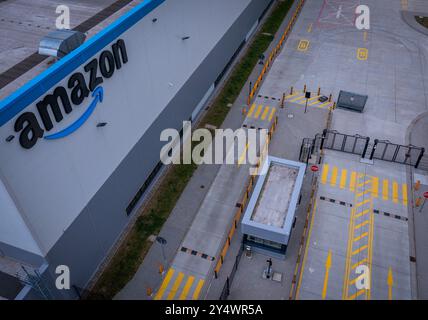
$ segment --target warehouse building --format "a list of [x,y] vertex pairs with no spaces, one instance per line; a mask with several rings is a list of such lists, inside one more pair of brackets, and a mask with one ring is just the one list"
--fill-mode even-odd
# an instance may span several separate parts
[[[22,78],[8,79],[0,92],[0,168],[0,297],[13,274],[14,266],[39,277],[41,285],[21,283],[16,297],[2,295],[8,299],[53,298],[74,299],[85,288],[132,218],[146,192],[162,167],[159,154],[164,143],[160,141],[160,132],[168,127],[180,130],[184,120],[194,120],[205,106],[233,60],[253,33],[272,0],[179,0],[146,0],[135,5],[132,9],[121,15],[75,50],[43,71],[39,64],[25,74],[34,74],[32,80],[22,85]],[[70,270],[72,290],[55,290],[56,267],[65,264]],[[0,3],[0,15],[6,13],[10,2]],[[36,5],[38,1],[28,1],[28,5]],[[8,93],[15,86],[18,90]]]

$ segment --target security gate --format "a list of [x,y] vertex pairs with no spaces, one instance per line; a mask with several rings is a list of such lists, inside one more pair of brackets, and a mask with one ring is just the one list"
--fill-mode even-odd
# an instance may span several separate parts
[[370,138],[359,135],[351,135],[340,133],[334,130],[324,130],[322,134],[317,134],[314,139],[306,138],[303,141],[300,152],[300,161],[308,163],[310,158],[314,153],[324,149],[324,148],[337,151],[355,154],[362,158],[371,160],[375,159],[413,166],[418,169],[424,156],[425,149],[417,146],[409,145],[405,146],[389,142],[391,141],[374,139],[374,144],[370,144]]
[[392,143],[387,140],[381,140],[375,139],[372,151],[370,157],[371,160],[374,159],[382,160],[392,162],[414,166],[417,168],[423,156],[424,152],[424,148],[418,147],[411,145],[405,146]]
[[323,132],[324,142],[323,147],[333,150],[338,151],[359,155],[363,158],[365,157],[370,139],[370,138],[358,135],[351,135],[343,134],[333,130],[326,130]]

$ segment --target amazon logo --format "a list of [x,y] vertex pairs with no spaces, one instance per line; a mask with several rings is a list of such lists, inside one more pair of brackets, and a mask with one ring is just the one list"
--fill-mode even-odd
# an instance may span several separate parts
[[[92,60],[84,66],[84,70],[87,76],[88,83],[83,73],[77,72],[70,76],[67,83],[67,90],[64,86],[59,86],[54,89],[52,93],[48,94],[36,103],[36,109],[41,123],[33,112],[23,112],[16,120],[14,126],[15,132],[19,133],[19,141],[21,146],[26,149],[30,149],[34,147],[39,139],[54,140],[63,138],[71,134],[81,127],[89,118],[95,109],[97,105],[103,101],[104,91],[101,85],[105,79],[111,78],[116,70],[121,69],[123,64],[127,64],[128,60],[125,43],[121,38],[117,42],[112,45],[111,50],[106,50],[101,53],[99,57]],[[55,125],[63,121],[65,116],[73,112],[74,108],[82,104],[91,94],[92,100],[84,113],[74,122],[61,131],[54,131]]]

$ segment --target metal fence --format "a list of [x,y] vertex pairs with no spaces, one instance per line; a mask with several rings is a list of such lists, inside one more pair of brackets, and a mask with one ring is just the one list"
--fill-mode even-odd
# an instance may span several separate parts
[[356,134],[356,135],[343,134],[334,130],[324,130],[322,134],[317,134],[314,139],[308,138],[303,139],[300,154],[300,161],[307,163],[313,154],[324,149],[328,149],[348,153],[355,154],[365,159],[371,160],[375,159],[413,166],[417,169],[421,164],[425,166],[424,159],[425,148],[410,145],[399,145],[386,140],[381,140],[375,139],[373,144],[370,143],[370,138]]
[[227,300],[227,299],[230,294],[230,289],[231,283],[232,283],[237,270],[238,270],[239,263],[244,249],[244,247],[243,243],[242,243],[239,251],[235,259],[235,263],[234,264],[232,270],[230,274],[227,278],[221,294],[219,300]]

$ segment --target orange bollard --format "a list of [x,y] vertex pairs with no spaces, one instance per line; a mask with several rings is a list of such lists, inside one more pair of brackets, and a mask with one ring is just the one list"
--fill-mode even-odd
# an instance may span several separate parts
[[281,108],[284,108],[285,102],[285,98],[286,96],[284,92],[283,95],[281,102]]
[[306,93],[307,87],[305,83],[304,87],[303,92]]
[[420,206],[422,202],[422,198],[420,197],[418,198],[417,198],[415,202],[415,206],[418,207]]
[[318,94],[316,95],[320,96],[321,94],[321,89],[319,86],[318,90]]
[[242,115],[246,115],[247,111],[245,107],[243,107],[242,110]]
[[153,291],[151,287],[148,287],[146,290],[147,296],[152,296],[153,295]]
[[329,98],[329,102],[333,101],[332,100],[332,94],[330,94]]
[[163,274],[164,270],[164,267],[161,263],[159,266],[159,274]]
[[290,95],[294,94],[293,93],[294,89],[292,86],[290,90]]
[[421,183],[419,179],[415,184],[414,188],[417,192],[420,188]]

